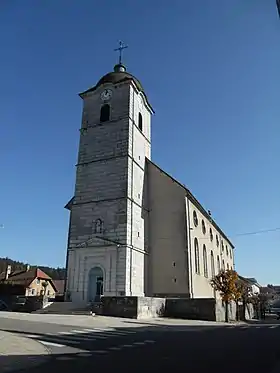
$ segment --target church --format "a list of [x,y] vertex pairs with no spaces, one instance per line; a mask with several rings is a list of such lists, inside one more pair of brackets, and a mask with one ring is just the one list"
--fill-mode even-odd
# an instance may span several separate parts
[[112,71],[101,77],[97,84],[79,95],[83,102],[83,106],[74,196],[65,206],[70,212],[70,218],[66,262],[67,274],[66,289],[67,299],[80,304],[86,304],[99,301],[101,297],[128,297],[215,298],[215,293],[210,284],[211,278],[223,268],[230,269],[234,268],[234,247],[226,235],[190,191],[151,160],[151,125],[154,112],[147,95],[140,81],[128,71],[120,59]]

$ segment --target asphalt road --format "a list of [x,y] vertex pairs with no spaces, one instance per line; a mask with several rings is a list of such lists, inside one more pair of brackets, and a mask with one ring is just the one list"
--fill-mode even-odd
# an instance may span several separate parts
[[88,329],[68,326],[11,320],[6,320],[3,324],[1,319],[0,329],[21,333],[26,336],[39,340],[50,348],[51,354],[46,364],[27,372],[49,373],[51,369],[56,371],[66,369],[68,373],[76,373],[78,369],[98,369],[104,372],[111,370],[115,372],[151,372],[190,371],[195,373],[225,371],[229,373],[243,372],[250,373],[280,373],[280,323],[273,320],[264,324],[243,325],[226,327],[222,326],[197,326],[182,328],[175,327],[163,328],[159,326],[155,328],[109,328],[99,328]]

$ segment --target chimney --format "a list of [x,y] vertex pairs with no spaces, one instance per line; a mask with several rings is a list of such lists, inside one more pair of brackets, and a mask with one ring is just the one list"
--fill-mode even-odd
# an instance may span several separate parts
[[6,269],[6,273],[5,277],[6,281],[11,273],[11,269],[12,269],[11,265],[8,265]]
[[26,266],[26,271],[27,273],[30,269],[30,265],[28,263]]

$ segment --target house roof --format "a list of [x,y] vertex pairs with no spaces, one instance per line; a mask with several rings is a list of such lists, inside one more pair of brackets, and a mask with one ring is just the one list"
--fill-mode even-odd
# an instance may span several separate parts
[[205,217],[215,228],[231,246],[233,248],[235,247],[234,246],[227,236],[225,234],[219,227],[215,222],[213,219],[200,203],[194,196],[187,187],[174,178],[172,176],[162,169],[156,164],[149,159],[146,158],[146,162],[147,162],[155,167],[161,172],[171,179],[180,186],[186,191],[186,195],[190,200]]
[[57,293],[62,294],[64,293],[65,287],[65,280],[53,280],[53,282],[56,288],[57,292]]
[[56,290],[56,288],[51,278],[44,272],[40,269],[36,267],[35,267],[28,270],[15,271],[10,274],[7,280],[5,280],[5,275],[7,274],[3,271],[0,275],[0,280],[4,281],[8,284],[12,284],[21,285],[26,287],[30,285],[32,281],[37,278],[50,281],[55,290]]

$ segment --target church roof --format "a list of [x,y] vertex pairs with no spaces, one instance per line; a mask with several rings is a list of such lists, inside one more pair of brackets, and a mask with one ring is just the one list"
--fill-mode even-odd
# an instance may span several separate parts
[[139,80],[134,76],[131,73],[127,72],[125,66],[122,64],[116,64],[113,72],[110,72],[105,75],[98,81],[96,85],[81,93],[80,94],[81,98],[84,94],[89,93],[95,91],[96,89],[106,83],[117,84],[119,83],[133,81],[133,82],[139,91],[143,93],[150,107],[152,108],[148,101],[148,100],[143,87]]
[[171,179],[180,186],[186,191],[186,195],[190,200],[197,208],[208,220],[215,228],[227,241],[234,249],[234,246],[227,236],[225,234],[219,227],[212,218],[203,207],[200,203],[194,196],[186,187],[185,185],[184,185],[174,178],[172,176],[162,169],[156,164],[149,159],[146,158],[146,162],[151,165],[155,167],[161,172]]

